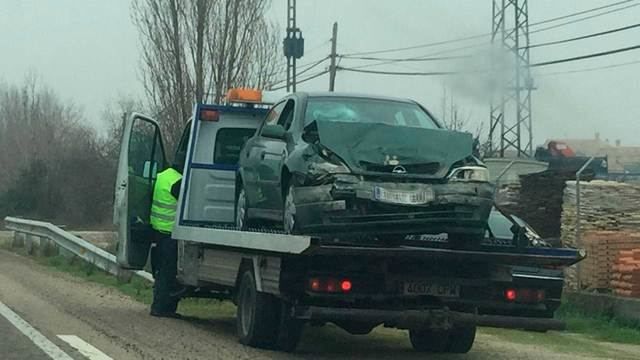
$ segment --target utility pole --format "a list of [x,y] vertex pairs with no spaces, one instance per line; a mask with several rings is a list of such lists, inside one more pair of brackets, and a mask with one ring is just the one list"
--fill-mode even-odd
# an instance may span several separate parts
[[335,88],[335,80],[337,68],[336,64],[337,52],[337,43],[338,23],[334,21],[331,42],[331,52],[330,57],[331,61],[330,68],[330,74],[329,91],[333,92]]
[[[499,45],[493,49],[500,52],[494,60],[496,66],[493,78],[503,82],[496,84],[498,94],[494,95],[491,103],[489,135],[490,147],[489,152],[494,156],[504,157],[507,150],[515,151],[517,157],[533,157],[532,119],[531,112],[531,92],[534,88],[530,72],[528,0],[493,0],[492,25],[492,44]],[[501,74],[502,69],[514,67],[513,74]],[[499,130],[499,141],[495,141],[496,134]]]
[[304,39],[301,31],[296,25],[296,0],[287,0],[287,23],[286,36],[283,42],[283,46],[284,54],[287,59],[287,92],[296,91],[296,60],[300,58],[304,55]]

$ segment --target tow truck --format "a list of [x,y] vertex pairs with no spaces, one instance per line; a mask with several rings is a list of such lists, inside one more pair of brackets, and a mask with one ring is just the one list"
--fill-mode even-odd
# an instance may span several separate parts
[[[236,330],[240,342],[250,346],[290,351],[296,348],[305,324],[318,325],[333,323],[352,334],[367,334],[379,325],[408,330],[413,348],[417,351],[467,353],[473,345],[477,326],[546,330],[563,328],[563,322],[552,318],[561,296],[562,269],[581,260],[585,254],[578,249],[537,247],[526,241],[526,228],[513,225],[513,237],[498,241],[490,235],[480,248],[458,249],[442,246],[443,239],[437,236],[407,237],[405,241],[381,244],[333,241],[302,235],[289,235],[277,230],[261,228],[238,229],[235,225],[238,156],[245,141],[261,127],[271,106],[261,100],[261,94],[249,91],[230,92],[224,104],[195,104],[175,153],[186,158],[173,235],[178,244],[178,281],[190,289],[186,296],[232,300],[237,305]],[[128,269],[145,268],[151,243],[149,216],[155,175],[168,165],[159,124],[151,117],[133,112],[125,120],[117,175],[114,208],[114,222],[117,226],[119,239],[117,257],[120,267]]]

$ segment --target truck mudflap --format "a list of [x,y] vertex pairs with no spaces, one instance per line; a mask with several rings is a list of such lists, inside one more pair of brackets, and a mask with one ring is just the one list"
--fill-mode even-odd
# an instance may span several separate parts
[[486,249],[472,250],[437,248],[401,245],[392,247],[386,246],[375,247],[371,246],[362,246],[340,245],[314,244],[302,254],[309,255],[325,255],[385,257],[421,258],[490,262],[498,264],[532,266],[570,266],[582,260],[586,255],[583,250],[568,248],[548,248],[504,249]]
[[419,329],[423,328],[442,329],[450,329],[457,325],[464,326],[479,326],[514,329],[520,329],[540,331],[553,330],[563,330],[567,327],[564,321],[556,319],[492,315],[481,315],[450,310],[446,308],[417,310],[390,310],[370,309],[338,308],[310,306],[295,309],[295,317],[302,320],[322,322],[360,322],[382,324],[386,327],[402,329]]

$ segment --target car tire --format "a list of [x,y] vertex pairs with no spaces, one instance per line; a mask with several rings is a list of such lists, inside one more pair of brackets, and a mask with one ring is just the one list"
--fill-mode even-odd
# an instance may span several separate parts
[[236,198],[235,217],[236,228],[240,230],[245,230],[249,228],[248,208],[248,204],[246,196],[246,192],[243,186],[239,185],[240,187]]
[[419,329],[421,330],[409,330],[410,341],[414,350],[421,352],[442,353],[447,351],[449,343],[449,331],[442,330]]
[[294,186],[290,183],[284,195],[283,214],[283,229],[286,234],[297,234],[299,226],[296,220],[296,211],[295,204],[293,200],[293,196]]
[[278,327],[279,323],[278,315],[279,311],[277,299],[268,294],[262,293],[257,291],[255,278],[252,269],[246,269],[242,275],[238,289],[237,298],[236,330],[240,343],[245,345],[262,348],[274,348],[277,340],[278,332],[273,330]]
[[449,339],[447,346],[447,352],[452,353],[456,353],[463,354],[469,352],[472,347],[475,340],[476,330],[476,326],[460,326],[454,328],[450,330]]

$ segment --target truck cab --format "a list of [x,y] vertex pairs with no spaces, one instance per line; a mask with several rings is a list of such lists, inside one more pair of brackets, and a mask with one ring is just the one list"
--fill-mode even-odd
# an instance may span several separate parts
[[[408,330],[412,345],[418,351],[464,353],[472,349],[477,325],[544,330],[562,328],[562,323],[549,317],[558,305],[560,295],[554,282],[552,291],[546,291],[544,282],[523,280],[537,277],[529,273],[544,268],[561,269],[582,259],[584,254],[575,249],[540,248],[528,242],[517,225],[512,238],[485,242],[477,249],[459,249],[442,246],[443,240],[436,237],[414,237],[391,243],[373,246],[355,241],[331,243],[308,235],[292,235],[270,228],[236,228],[238,158],[244,144],[264,122],[271,105],[262,102],[257,94],[249,91],[242,96],[229,96],[226,103],[218,105],[196,104],[177,148],[177,155],[186,158],[175,223],[172,236],[178,243],[178,280],[190,289],[187,296],[229,299],[237,305],[237,332],[240,342],[247,345],[291,351],[295,349],[305,324],[334,323],[352,334],[366,334],[379,325]],[[158,122],[147,116],[134,112],[125,121],[117,179],[114,218],[119,237],[117,257],[120,267],[141,270],[146,264],[150,243],[149,211],[156,174],[168,165]]]

